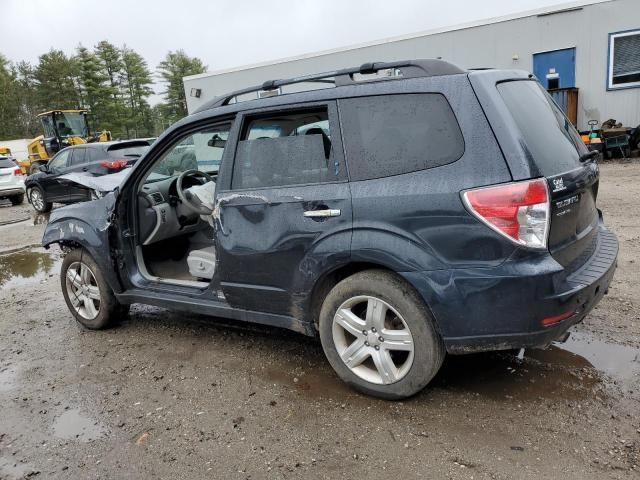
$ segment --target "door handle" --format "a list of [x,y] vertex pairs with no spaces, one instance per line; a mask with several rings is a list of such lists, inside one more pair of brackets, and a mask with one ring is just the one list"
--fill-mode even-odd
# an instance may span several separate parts
[[321,210],[313,210],[305,211],[303,215],[308,218],[317,218],[336,217],[341,215],[341,209],[323,209]]

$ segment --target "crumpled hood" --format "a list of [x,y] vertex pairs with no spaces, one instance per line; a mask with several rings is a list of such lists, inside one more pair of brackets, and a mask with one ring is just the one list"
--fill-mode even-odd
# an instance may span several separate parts
[[63,175],[59,178],[69,180],[80,185],[82,185],[99,192],[109,192],[115,190],[128,176],[131,172],[133,168],[125,168],[119,172],[100,176],[94,176],[90,174],[73,172],[68,174]]

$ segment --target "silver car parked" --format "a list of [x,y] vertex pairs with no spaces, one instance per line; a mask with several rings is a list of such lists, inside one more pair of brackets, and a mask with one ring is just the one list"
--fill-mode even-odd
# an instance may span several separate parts
[[25,193],[24,177],[21,170],[15,162],[15,161],[8,157],[4,156],[0,156],[0,200],[9,199],[13,205],[23,204]]

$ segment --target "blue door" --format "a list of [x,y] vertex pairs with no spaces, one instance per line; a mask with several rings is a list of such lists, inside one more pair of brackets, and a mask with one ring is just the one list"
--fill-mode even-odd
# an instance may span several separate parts
[[533,55],[533,73],[539,80],[544,87],[548,89],[575,87],[575,48],[569,48],[560,50],[538,53]]

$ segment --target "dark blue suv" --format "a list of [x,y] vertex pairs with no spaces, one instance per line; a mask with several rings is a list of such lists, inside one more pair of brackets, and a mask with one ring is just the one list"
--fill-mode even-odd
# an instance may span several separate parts
[[599,175],[593,154],[587,150],[573,126],[532,75],[518,71],[467,71],[440,60],[376,63],[317,75],[275,81],[220,97],[167,130],[143,156],[118,188],[94,201],[53,211],[42,241],[45,247],[58,242],[66,252],[60,279],[65,300],[76,319],[89,329],[103,328],[115,322],[133,302],[288,328],[309,335],[318,335],[331,365],[343,380],[367,394],[393,399],[410,396],[425,387],[440,368],[445,354],[547,346],[583,318],[606,293],[615,270],[618,245],[615,235],[606,229],[596,205]]

